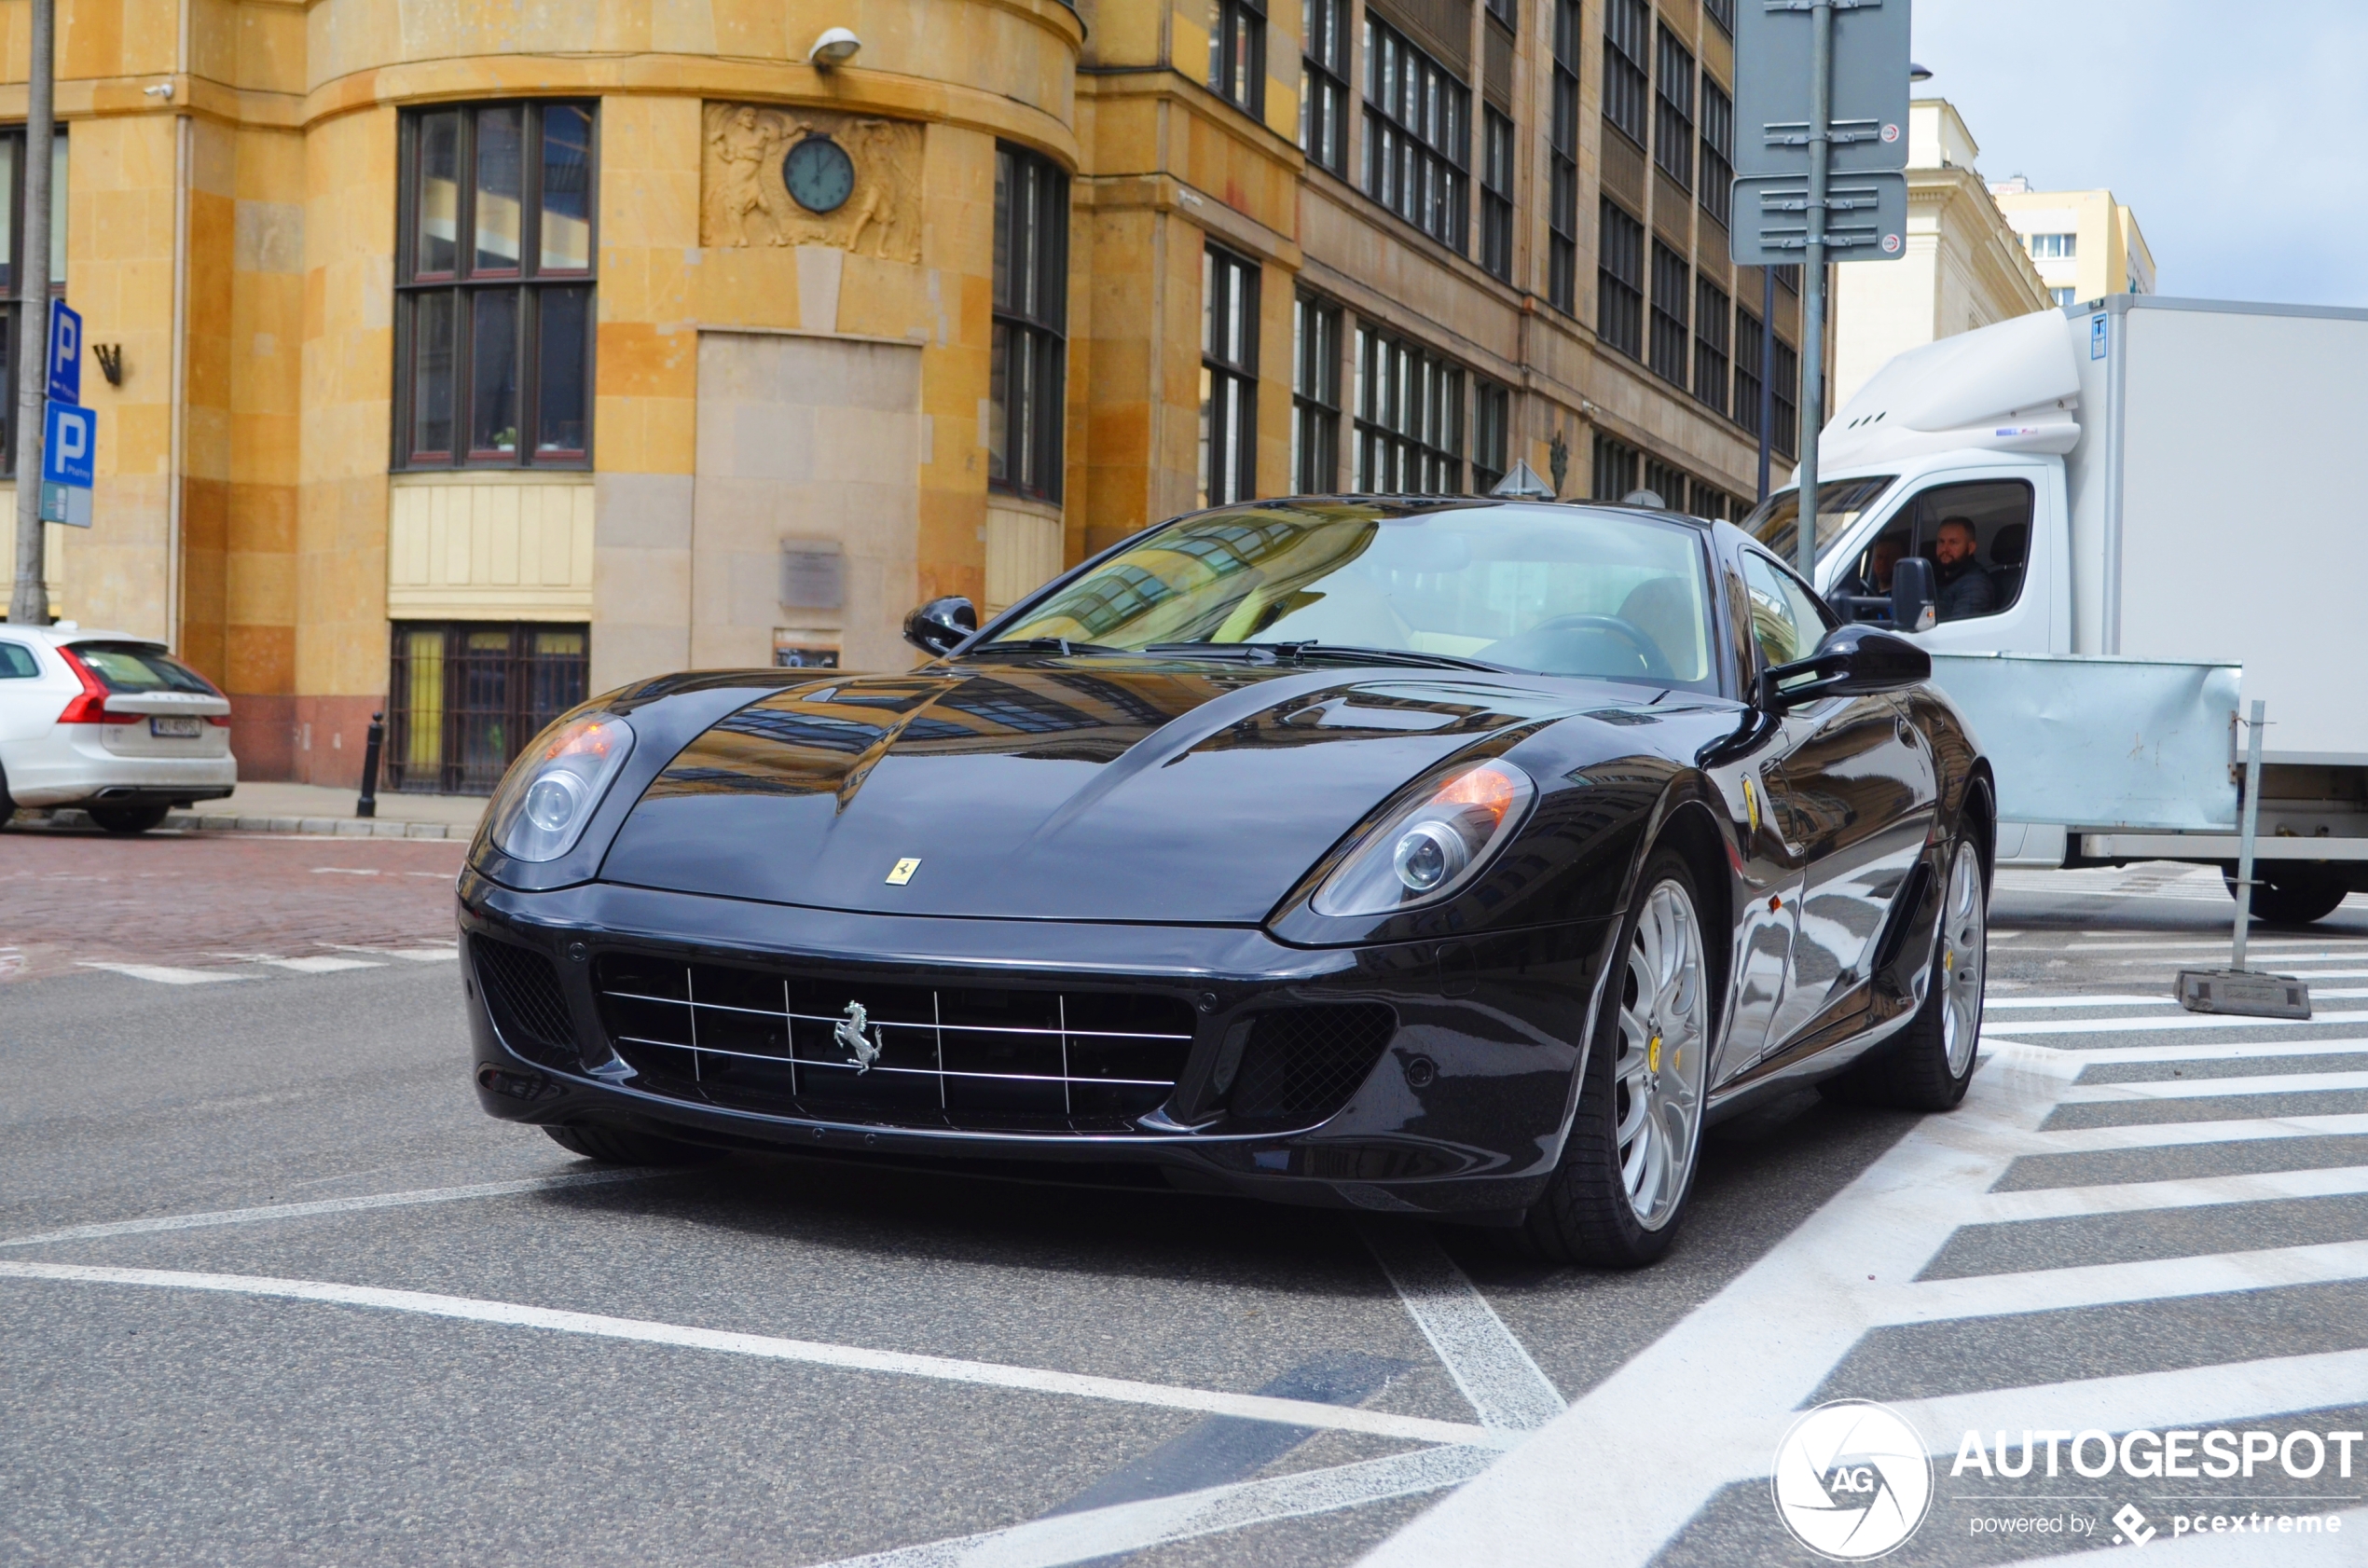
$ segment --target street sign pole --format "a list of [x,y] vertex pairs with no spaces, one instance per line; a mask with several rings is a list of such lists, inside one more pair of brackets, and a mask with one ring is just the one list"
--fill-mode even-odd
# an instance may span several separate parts
[[1825,239],[1829,165],[1834,8],[1830,0],[1816,0],[1811,8],[1811,76],[1809,112],[1805,267],[1802,281],[1802,384],[1797,391],[1800,476],[1796,565],[1802,577],[1814,583],[1817,560],[1815,543],[1818,488],[1818,449],[1821,426],[1825,299]]
[[[48,341],[49,180],[54,120],[54,0],[32,0],[25,163],[22,182],[25,199],[19,296],[25,303],[18,343],[45,344]],[[40,519],[40,475],[45,377],[21,373],[17,423],[16,560],[9,619],[16,624],[48,625],[49,617],[46,576],[46,532]]]

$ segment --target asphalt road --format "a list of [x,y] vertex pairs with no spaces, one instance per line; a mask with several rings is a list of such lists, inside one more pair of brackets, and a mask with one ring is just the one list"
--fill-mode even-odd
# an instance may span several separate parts
[[[2306,933],[2269,932],[2264,958],[2318,977],[2312,1025],[2210,1028],[2161,1002],[2176,962],[2224,962],[2225,895],[2179,868],[2004,876],[1997,897],[1988,1060],[1964,1112],[1927,1121],[1795,1099],[1714,1132],[1683,1242],[1660,1266],[1630,1275],[1536,1270],[1473,1234],[1201,1198],[1024,1187],[742,1157],[690,1172],[620,1180],[475,1108],[443,886],[461,846],[217,838],[129,842],[0,834],[0,1560],[47,1563],[767,1563],[1127,1561],[1136,1564],[1556,1561],[1805,1562],[1769,1504],[1767,1453],[1793,1410],[1836,1396],[1892,1402],[1944,1450],[1926,1525],[1892,1561],[1976,1563],[2041,1557],[2107,1538],[2125,1501],[2169,1533],[2172,1482],[1951,1477],[1957,1428],[2368,1425],[2368,901]],[[2368,1448],[2352,1474],[2186,1484],[2253,1506],[2344,1513],[2368,1541]],[[1976,1534],[1980,1518],[2079,1516],[2093,1534]]]

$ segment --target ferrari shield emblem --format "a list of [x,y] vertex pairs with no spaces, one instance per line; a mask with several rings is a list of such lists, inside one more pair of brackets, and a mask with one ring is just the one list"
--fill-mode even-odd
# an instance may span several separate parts
[[1750,829],[1755,835],[1758,832],[1761,823],[1761,813],[1757,791],[1752,777],[1747,775],[1742,780],[1742,791],[1746,806]]
[[885,880],[887,885],[903,887],[910,882],[922,861],[919,858],[905,858],[898,860]]

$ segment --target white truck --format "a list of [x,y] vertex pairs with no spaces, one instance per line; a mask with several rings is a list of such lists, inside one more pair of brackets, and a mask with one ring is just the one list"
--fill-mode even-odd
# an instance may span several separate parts
[[[1891,620],[1893,561],[1918,556],[1934,563],[1937,620],[1911,633],[1935,655],[1935,680],[1965,707],[2000,773],[2001,861],[2072,866],[2158,860],[2235,863],[2239,698],[2266,702],[2254,911],[2266,920],[2317,920],[2368,883],[2368,542],[2340,455],[2368,440],[2368,311],[2120,296],[1950,337],[1894,357],[1843,406],[1822,433],[1816,587],[1847,614]],[[1787,561],[1796,558],[1797,489],[1774,494],[1743,523]]]

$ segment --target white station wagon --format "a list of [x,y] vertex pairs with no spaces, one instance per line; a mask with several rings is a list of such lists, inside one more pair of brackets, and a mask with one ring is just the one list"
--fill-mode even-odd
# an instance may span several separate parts
[[229,745],[230,701],[213,684],[154,642],[110,631],[86,631],[62,622],[47,627],[0,624],[0,822],[17,807],[80,806],[108,832],[138,833],[160,824],[171,808],[231,794],[238,770]]

